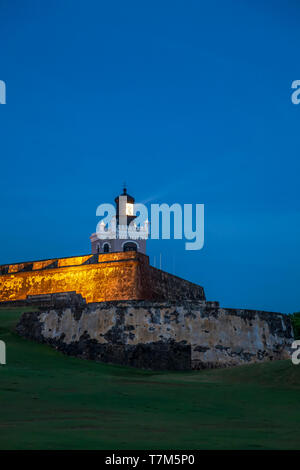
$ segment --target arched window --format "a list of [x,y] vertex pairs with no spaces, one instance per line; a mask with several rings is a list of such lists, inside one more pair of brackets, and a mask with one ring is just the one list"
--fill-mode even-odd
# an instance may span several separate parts
[[137,244],[133,242],[126,242],[123,247],[123,250],[124,252],[129,251],[137,251]]
[[104,253],[108,253],[109,251],[109,244],[107,243],[106,242],[103,246],[103,251]]
[[97,247],[97,253],[100,253],[100,244],[98,244]]

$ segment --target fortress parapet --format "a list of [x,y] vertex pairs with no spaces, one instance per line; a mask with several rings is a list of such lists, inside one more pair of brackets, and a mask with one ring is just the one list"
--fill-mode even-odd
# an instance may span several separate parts
[[175,300],[183,299],[198,300],[205,300],[205,295],[202,287],[158,269],[150,266],[148,256],[136,251],[127,251],[69,257],[2,265],[0,269],[0,302],[25,300],[29,297],[60,293],[74,292],[81,295],[87,303],[116,300],[166,300],[170,299]]

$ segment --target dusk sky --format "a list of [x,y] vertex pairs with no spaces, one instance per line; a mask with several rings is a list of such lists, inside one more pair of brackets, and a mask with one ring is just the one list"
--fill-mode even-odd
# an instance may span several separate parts
[[124,181],[137,202],[158,203],[203,203],[205,207],[205,244],[201,251],[185,251],[185,241],[149,240],[147,249],[152,264],[162,253],[162,269],[204,286],[208,300],[219,300],[222,306],[289,312],[300,311],[300,204],[299,173],[300,141],[299,136],[300,106],[291,102],[292,82],[300,78],[300,6],[298,1],[151,1],[65,1],[0,0],[0,38],[1,50],[0,77],[7,85],[7,105],[0,105],[1,199],[0,264],[90,253],[90,234],[96,230],[96,209],[99,204],[112,202],[122,189]]

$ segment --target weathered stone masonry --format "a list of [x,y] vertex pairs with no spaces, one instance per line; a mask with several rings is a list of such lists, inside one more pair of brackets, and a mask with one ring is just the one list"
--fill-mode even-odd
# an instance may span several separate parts
[[282,314],[245,310],[221,309],[217,302],[207,302],[202,287],[150,266],[148,256],[135,252],[90,255],[0,266],[0,302],[27,302],[39,311],[24,314],[17,331],[24,336],[50,344],[68,354],[101,361],[154,369],[194,369],[212,367],[221,367],[251,362],[284,358],[289,357],[289,349],[293,334],[288,317]]
[[217,302],[195,301],[127,301],[94,303],[80,306],[44,308],[40,311],[23,314],[17,329],[18,333],[28,338],[47,343],[67,354],[100,361],[153,369],[174,369],[181,370],[231,366],[246,363],[288,358],[293,334],[289,318],[282,314],[257,311],[220,308]]

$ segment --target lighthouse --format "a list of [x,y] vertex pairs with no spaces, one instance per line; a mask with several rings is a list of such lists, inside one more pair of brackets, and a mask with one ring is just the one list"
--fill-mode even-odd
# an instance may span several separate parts
[[146,239],[148,235],[149,222],[145,221],[144,225],[137,227],[134,222],[136,218],[134,209],[135,199],[127,193],[127,189],[125,186],[122,193],[115,198],[116,214],[113,226],[114,226],[114,230],[109,226],[104,239],[100,238],[97,233],[93,233],[90,237],[91,242],[92,254],[97,254],[115,252],[121,252],[134,251],[146,254]]

